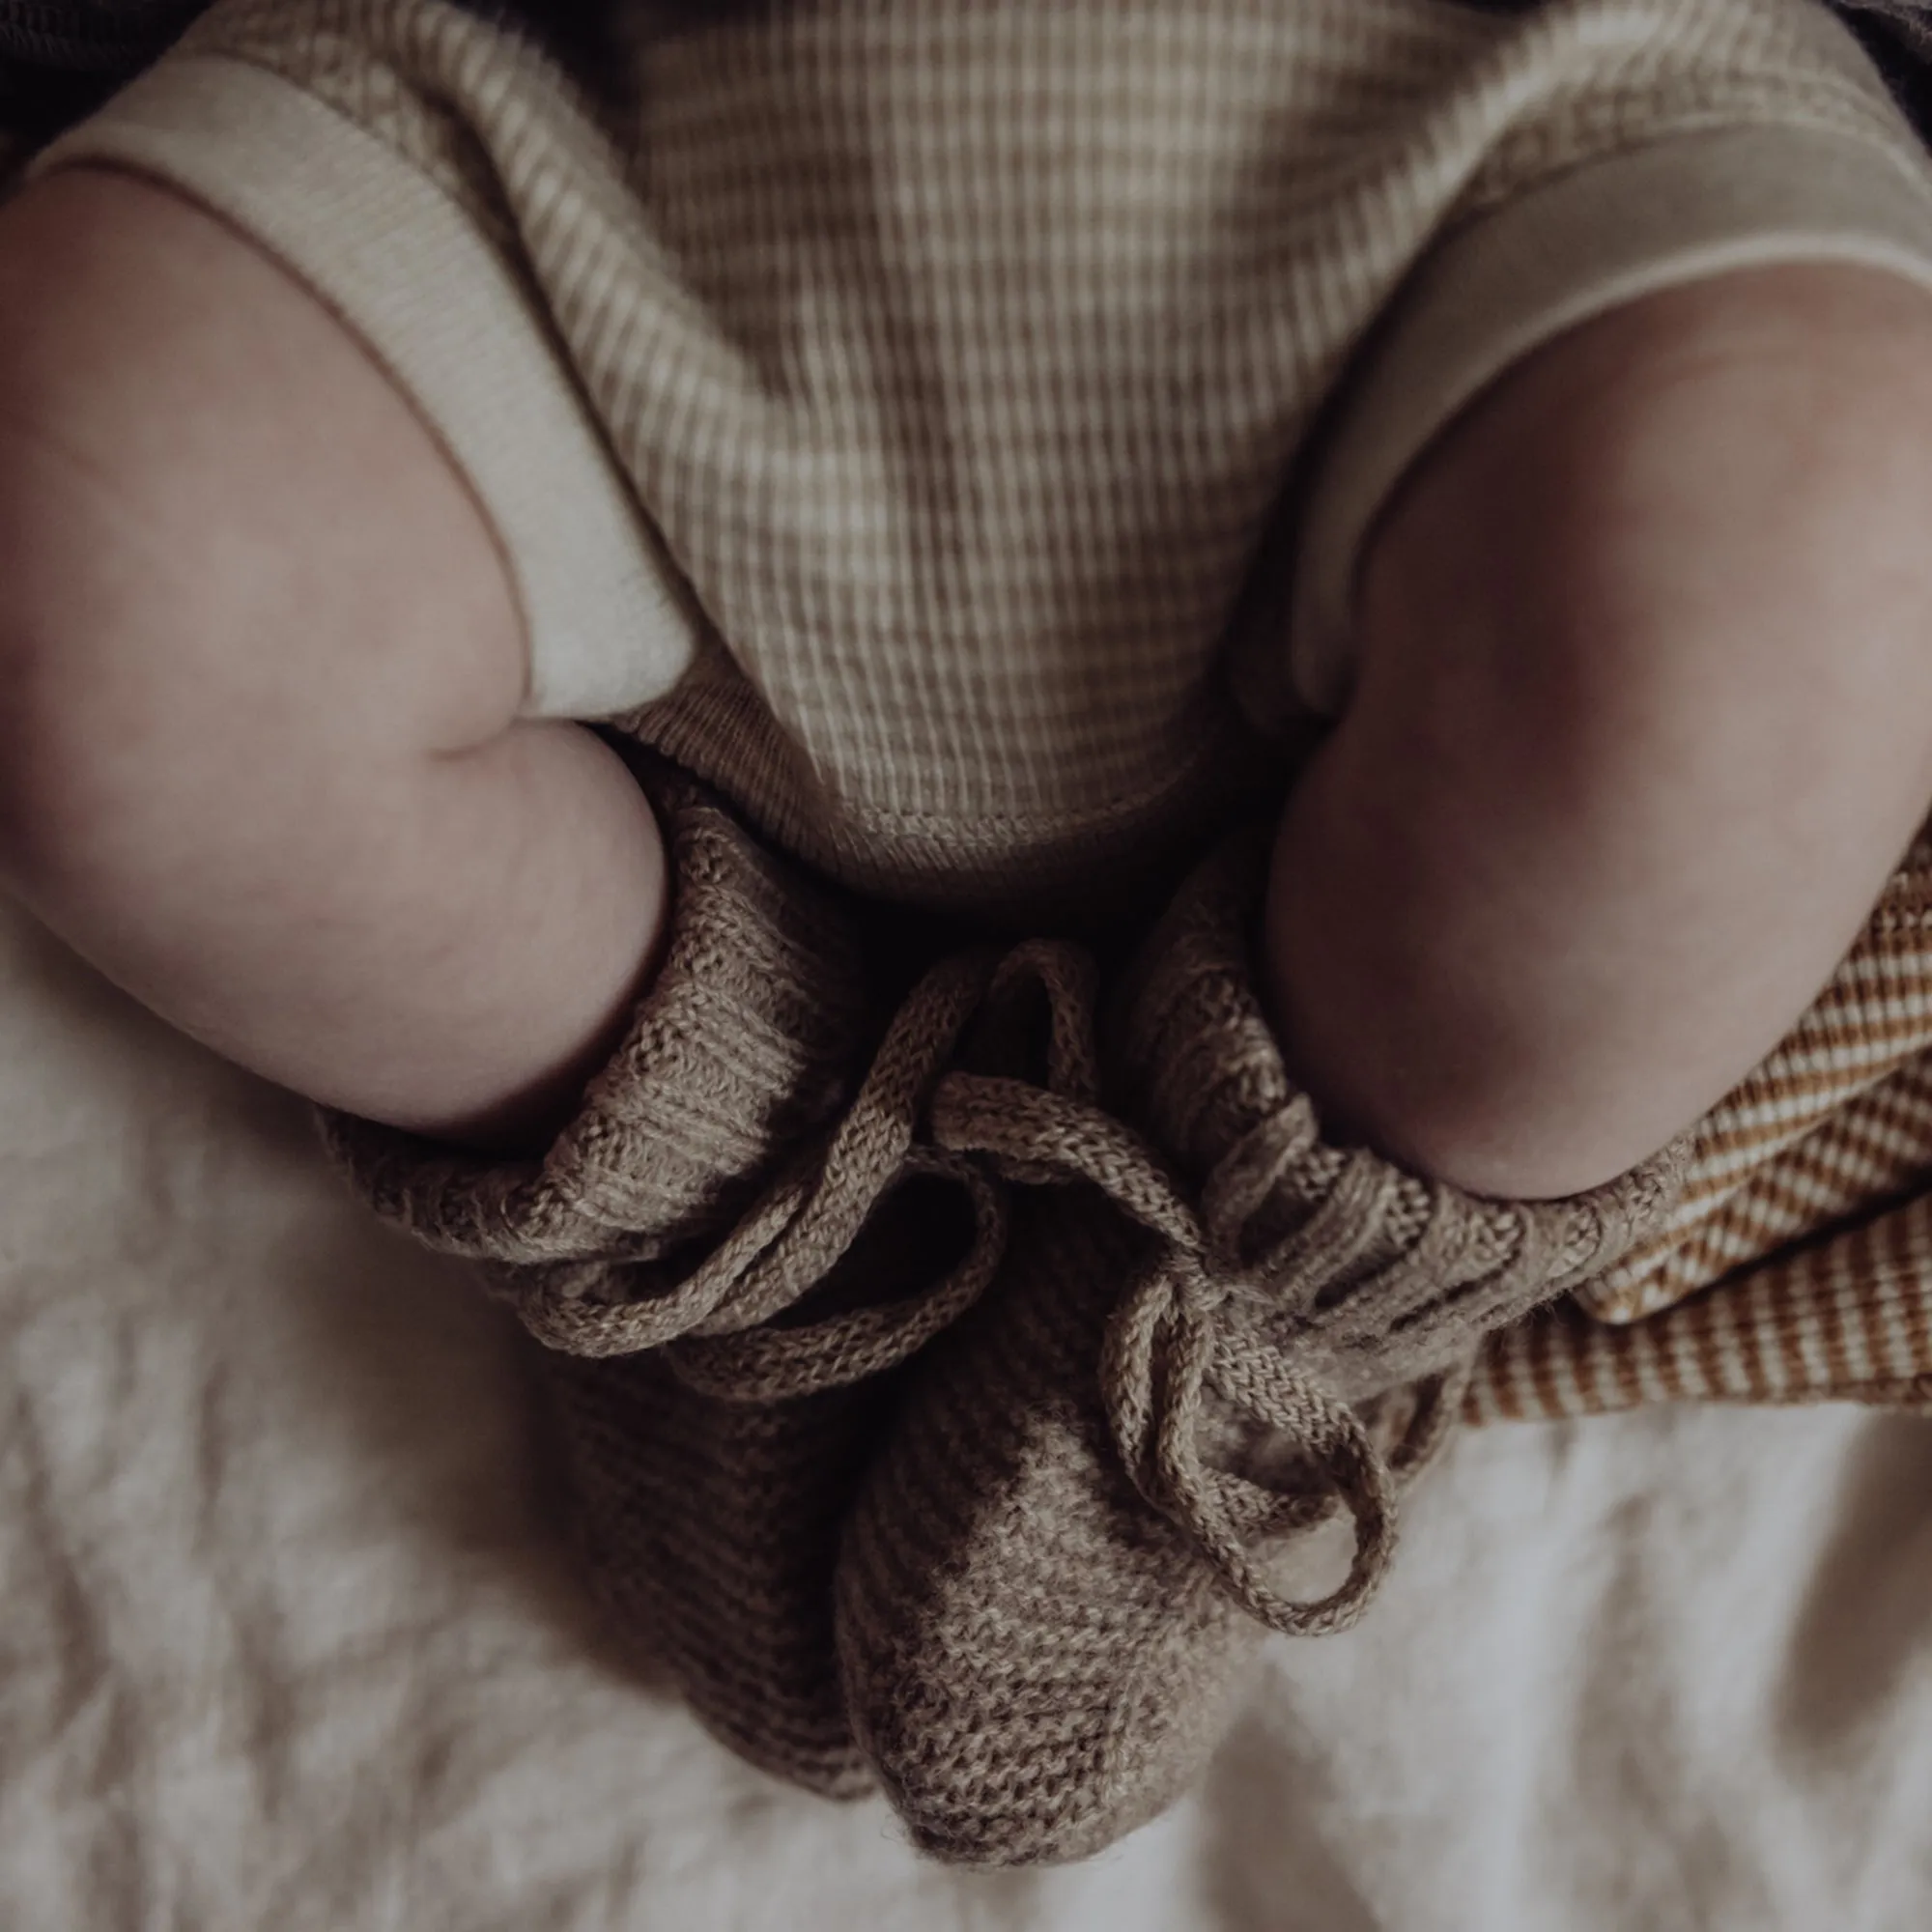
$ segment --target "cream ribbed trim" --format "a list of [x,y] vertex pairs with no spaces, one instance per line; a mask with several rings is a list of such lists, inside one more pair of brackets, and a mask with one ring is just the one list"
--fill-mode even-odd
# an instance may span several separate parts
[[85,161],[122,166],[173,186],[229,220],[297,274],[356,331],[440,439],[489,517],[513,575],[530,645],[526,715],[594,718],[631,709],[672,689],[691,661],[697,630],[690,605],[558,354],[545,312],[527,285],[426,176],[333,109],[265,70],[224,57],[174,58],[144,76],[37,159],[35,173]]
[[1358,370],[1319,469],[1301,528],[1289,646],[1259,639],[1234,668],[1241,706],[1264,728],[1276,729],[1304,706],[1328,716],[1340,711],[1352,680],[1351,603],[1360,548],[1397,483],[1427,443],[1508,367],[1565,330],[1643,295],[1748,266],[1828,260],[1893,270],[1932,290],[1932,175],[1854,142],[1804,130],[1758,128],[1679,138],[1567,173],[1459,232],[1425,258],[1402,289]]

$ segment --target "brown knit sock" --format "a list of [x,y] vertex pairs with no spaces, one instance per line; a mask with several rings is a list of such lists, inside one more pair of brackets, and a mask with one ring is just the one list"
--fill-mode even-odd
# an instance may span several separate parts
[[338,1116],[325,1122],[332,1150],[376,1210],[435,1248],[474,1257],[539,1341],[573,1479],[574,1518],[594,1585],[619,1631],[671,1669],[697,1715],[721,1740],[758,1766],[828,1796],[854,1796],[871,1781],[844,1720],[829,1599],[838,1528],[891,1394],[886,1373],[977,1296],[1001,1251],[1005,1204],[976,1162],[912,1145],[916,1117],[993,975],[991,955],[961,954],[927,973],[890,1021],[867,995],[858,929],[839,900],[757,845],[706,791],[675,774],[653,769],[646,783],[671,846],[675,895],[668,957],[622,1042],[547,1154],[530,1162],[494,1162]]
[[[335,1113],[323,1117],[329,1148],[374,1210],[435,1249],[477,1258],[541,1339],[579,1352],[621,1352],[685,1332],[698,1318],[674,1289],[685,1252],[735,1226],[793,1151],[850,1096],[876,1031],[856,925],[839,900],[753,840],[712,793],[667,766],[648,769],[645,785],[668,840],[672,898],[667,955],[610,1062],[589,1084],[576,1114],[538,1160],[497,1160]],[[598,1308],[611,1310],[604,1334],[597,1333]]]
[[[991,1292],[919,1364],[898,1422],[854,1509],[838,1577],[839,1638],[854,1728],[918,1843],[952,1861],[1004,1865],[1085,1856],[1154,1814],[1185,1785],[1210,1748],[1264,1630],[1318,1635],[1354,1621],[1388,1565],[1397,1493],[1442,1440],[1481,1334],[1605,1266],[1669,1205],[1678,1152],[1577,1200],[1516,1206],[1478,1200],[1406,1175],[1371,1153],[1329,1148],[1286,1075],[1251,986],[1247,933],[1261,895],[1264,842],[1242,836],[1190,878],[1130,973],[1111,1071],[1141,1134],[1100,1110],[1078,1078],[1041,1087],[954,1072],[932,1100],[933,1137],[1036,1185],[1016,1207],[1008,1258]],[[1348,1574],[1319,1585],[1318,1525],[1340,1520],[1353,1532],[1328,1565]]]

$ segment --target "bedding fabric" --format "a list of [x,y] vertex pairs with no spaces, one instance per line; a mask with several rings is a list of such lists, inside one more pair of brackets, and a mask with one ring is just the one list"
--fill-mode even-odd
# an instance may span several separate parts
[[63,1932],[582,1928],[812,1932],[827,1927],[1366,1932],[1366,1928],[1909,1928],[1932,1919],[1932,1424],[1866,1410],[1659,1407],[1587,1422],[1500,1426],[1464,1435],[1415,1500],[1406,1548],[1383,1600],[1351,1634],[1273,1649],[1243,1718],[1195,1799],[1101,1860],[1066,1870],[988,1877],[923,1865],[878,1803],[836,1807],[792,1793],[730,1760],[657,1685],[619,1673],[566,1561],[520,1341],[464,1276],[370,1224],[325,1170],[303,1108],[168,1035],[10,909],[0,905],[0,1321],[6,1379],[0,1483],[0,1924]]

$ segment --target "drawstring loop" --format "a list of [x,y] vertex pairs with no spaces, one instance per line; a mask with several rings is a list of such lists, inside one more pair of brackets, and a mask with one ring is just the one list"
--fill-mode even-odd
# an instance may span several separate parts
[[[1231,1595],[1257,1620],[1285,1634],[1319,1634],[1346,1628],[1360,1615],[1390,1564],[1396,1537],[1396,1475],[1355,1411],[1231,1312],[1231,1304],[1259,1301],[1254,1282],[1227,1266],[1239,1256],[1245,1224],[1269,1197],[1285,1167],[1313,1141],[1308,1118],[1271,1118],[1237,1144],[1208,1183],[1211,1235],[1187,1204],[1175,1178],[1142,1138],[1093,1104],[1009,1081],[953,1072],[939,1081],[929,1111],[937,1144],[985,1155],[1009,1179],[1088,1181],[1157,1239],[1157,1253],[1108,1321],[1099,1367],[1103,1406],[1121,1461],[1143,1496],[1187,1535]],[[1351,1520],[1355,1540],[1349,1575],[1333,1593],[1312,1602],[1291,1599],[1269,1582],[1257,1553],[1269,1540],[1325,1518],[1339,1507]],[[1297,1451],[1290,1478],[1272,1483],[1209,1467],[1201,1447],[1209,1397],[1276,1433]],[[1286,1246],[1304,1251],[1301,1264],[1331,1264],[1344,1249],[1367,1243],[1374,1226],[1362,1231],[1307,1227]]]

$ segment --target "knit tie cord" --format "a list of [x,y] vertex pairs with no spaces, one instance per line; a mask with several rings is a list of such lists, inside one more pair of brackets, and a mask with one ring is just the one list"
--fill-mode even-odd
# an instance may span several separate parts
[[[656,1264],[639,1264],[639,1294],[616,1303],[592,1291],[609,1278],[603,1263],[553,1266],[515,1277],[504,1286],[526,1325],[545,1345],[576,1355],[613,1356],[669,1345],[668,1359],[692,1384],[749,1401],[775,1400],[856,1381],[902,1361],[959,1315],[983,1290],[1005,1247],[1006,1199],[980,1163],[915,1139],[923,1102],[993,981],[997,953],[978,949],[950,956],[929,970],[899,1007],[852,1102],[830,1131],[814,1137],[734,1227],[686,1276],[666,1284]],[[845,1253],[888,1191],[918,1174],[935,1176],[960,1186],[972,1208],[976,1230],[969,1253],[949,1274],[904,1297],[797,1326],[764,1326],[809,1294]]]
[[[939,1083],[930,1114],[939,1144],[987,1153],[1009,1179],[1088,1181],[1159,1240],[1161,1252],[1110,1317],[1099,1369],[1102,1398],[1120,1458],[1143,1495],[1188,1535],[1233,1597],[1259,1621],[1286,1634],[1329,1634],[1355,1622],[1378,1587],[1394,1550],[1397,1482],[1429,1461],[1459,1407],[1480,1337],[1592,1273],[1626,1245],[1631,1217],[1642,1214],[1657,1184],[1652,1175],[1569,1203],[1492,1204],[1414,1179],[1363,1149],[1342,1154],[1321,1144],[1312,1105],[1303,1097],[1260,1120],[1212,1169],[1196,1208],[1148,1143],[1087,1099],[954,1072]],[[1322,1520],[1340,1506],[1353,1522],[1354,1549],[1348,1577],[1327,1598],[1294,1602],[1269,1583],[1259,1554],[1271,1540]],[[1209,1398],[1268,1428],[1300,1458],[1284,1479],[1210,1467],[1201,1449]],[[1414,1382],[1416,1406],[1392,1455],[1383,1457],[1350,1401]],[[1277,1215],[1284,1198],[1312,1202],[1312,1211],[1285,1236],[1256,1245],[1255,1231]]]
[[[1360,1616],[1394,1552],[1396,1512],[1395,1475],[1355,1412],[1282,1353],[1223,1323],[1233,1302],[1255,1292],[1231,1261],[1234,1228],[1210,1208],[1205,1225],[1150,1150],[1129,1129],[1087,1101],[1004,1080],[951,1073],[935,1093],[931,1125],[940,1144],[987,1153],[1010,1181],[1089,1181],[1163,1243],[1160,1258],[1141,1275],[1109,1321],[1099,1371],[1102,1401],[1121,1461],[1144,1497],[1186,1533],[1231,1593],[1255,1618],[1287,1634],[1316,1634],[1344,1629]],[[1199,1445],[1209,1392],[1291,1440],[1317,1480],[1312,1491],[1301,1474],[1273,1493],[1259,1518],[1252,1504],[1264,1484],[1207,1465]],[[1290,1601],[1269,1585],[1254,1553],[1264,1541],[1326,1518],[1338,1502],[1353,1520],[1354,1553],[1348,1577],[1332,1594],[1312,1604]],[[1400,1453],[1406,1462],[1426,1456],[1460,1398],[1461,1371],[1453,1394],[1436,1378]]]
[[[1034,940],[1001,957],[982,948],[952,954],[928,970],[897,1010],[849,1108],[786,1168],[725,1238],[682,1278],[664,1286],[656,1264],[639,1264],[643,1293],[617,1303],[583,1291],[609,1273],[563,1264],[525,1276],[511,1290],[525,1322],[548,1346],[584,1356],[661,1348],[683,1379],[717,1396],[768,1403],[851,1383],[902,1363],[983,1293],[1005,1252],[1009,1186],[1090,1184],[1155,1239],[1157,1254],[1110,1316],[1098,1370],[1101,1399],[1122,1463],[1142,1495],[1187,1536],[1232,1596],[1260,1622],[1288,1634],[1321,1634],[1349,1627],[1373,1596],[1393,1555],[1398,1483],[1432,1455],[1457,1410],[1479,1338],[1589,1274],[1622,1246],[1646,1188],[1521,1206],[1483,1202],[1403,1174],[1368,1151],[1326,1148],[1305,1097],[1261,1118],[1211,1169],[1196,1205],[1148,1141],[1097,1104],[1094,963],[1080,947]],[[967,1254],[944,1275],[897,1296],[800,1323],[776,1321],[824,1280],[892,1188],[922,1175],[961,1188],[975,1226]],[[965,1070],[952,1065],[974,1019],[1014,1007],[1029,986],[1044,994],[1049,1024],[1040,1081]],[[1265,1546],[1341,1510],[1351,1521],[1355,1545],[1346,1579],[1318,1601],[1291,1600],[1267,1580]],[[1276,1433],[1268,1474],[1211,1467],[1202,1447],[1210,1402]],[[1351,1403],[1413,1383],[1414,1407],[1392,1453],[1380,1450]],[[1308,1208],[1286,1234],[1264,1237],[1286,1201]]]

